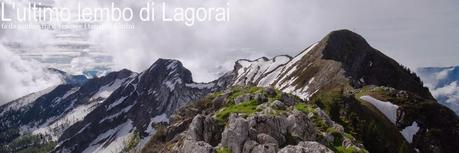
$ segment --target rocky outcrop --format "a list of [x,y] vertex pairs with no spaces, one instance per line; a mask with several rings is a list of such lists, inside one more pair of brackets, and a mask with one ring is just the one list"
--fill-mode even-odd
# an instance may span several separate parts
[[207,143],[203,141],[202,141],[184,140],[183,145],[180,151],[180,153],[215,153],[215,149],[212,146]]
[[249,122],[245,119],[236,115],[237,114],[231,114],[228,120],[228,125],[225,129],[222,134],[222,138],[221,143],[223,146],[227,147],[231,150],[236,153],[241,153],[243,149],[244,142],[248,139],[249,135]]
[[[172,137],[166,140],[154,139],[151,140],[147,147],[173,146],[177,152],[196,153],[200,151],[209,152],[221,150],[230,151],[234,153],[268,153],[300,151],[305,152],[332,152],[337,149],[336,146],[344,148],[356,148],[357,151],[364,151],[363,146],[352,138],[343,138],[346,134],[341,126],[329,119],[329,117],[318,108],[310,104],[305,103],[300,99],[293,96],[288,96],[274,89],[260,88],[235,87],[236,89],[227,90],[223,92],[224,94],[219,93],[208,96],[206,100],[202,100],[190,106],[186,107],[174,114],[175,121],[172,122],[167,131],[174,131],[178,124],[186,123],[186,120],[191,120],[188,129],[180,133],[169,132],[163,133],[157,133],[158,137]],[[235,102],[236,99],[240,99],[241,95],[244,97],[264,97],[262,98],[249,98],[245,101]],[[195,116],[191,119],[188,115],[192,115],[188,111],[195,111]],[[153,150],[143,149],[147,152],[157,152]],[[211,102],[220,101],[216,105]],[[282,101],[290,101],[287,105]],[[179,114],[188,114],[185,117]],[[168,152],[167,149],[161,151]]]
[[306,142],[301,142],[297,145],[293,146],[291,145],[287,146],[279,151],[278,153],[333,153],[333,151],[329,149],[325,146],[317,142],[305,141]]

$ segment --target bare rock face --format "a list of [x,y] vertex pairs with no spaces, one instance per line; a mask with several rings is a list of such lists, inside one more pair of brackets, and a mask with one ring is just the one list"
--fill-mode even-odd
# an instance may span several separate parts
[[284,137],[287,133],[287,122],[285,118],[275,116],[271,116],[260,114],[262,115],[258,115],[251,117],[248,118],[249,122],[250,129],[254,131],[256,131],[252,137],[257,135],[260,133],[268,134],[269,135],[276,139],[277,141],[280,145],[284,145],[286,142],[286,138]]
[[236,104],[239,104],[246,101],[252,100],[254,97],[253,96],[249,94],[244,94],[246,95],[242,95],[240,96],[235,98],[235,100],[234,100]]
[[319,143],[310,141],[304,141],[306,142],[301,142],[297,145],[293,146],[294,145],[289,145],[281,149],[278,153],[333,153],[333,151],[329,149],[325,146]]
[[244,143],[244,144],[242,153],[251,153],[254,148],[255,147],[259,144],[257,142],[252,140],[249,140]]
[[267,144],[271,143],[278,144],[277,140],[272,137],[269,135],[262,133],[263,134],[259,134],[258,133],[257,138],[258,143],[263,144]]
[[270,105],[273,107],[277,109],[281,109],[282,110],[286,109],[286,106],[282,101],[276,100]]
[[207,143],[202,141],[184,140],[184,142],[181,150],[180,153],[214,153],[216,152],[214,148],[210,145]]
[[317,136],[317,131],[313,124],[304,113],[298,112],[294,112],[293,114],[289,115],[287,119],[288,125],[289,125],[288,130],[291,136],[297,140],[316,140]]
[[204,140],[203,135],[203,131],[204,127],[203,122],[205,118],[205,117],[200,115],[196,115],[193,119],[190,125],[189,126],[189,130],[187,135],[187,139],[196,141],[200,141]]
[[252,153],[276,153],[279,149],[278,145],[274,143],[267,143],[269,144],[264,144],[258,145],[253,148]]
[[221,144],[224,146],[226,146],[235,153],[241,153],[243,149],[244,142],[248,139],[249,133],[248,128],[249,130],[249,124],[247,120],[235,114],[233,114],[229,117],[227,129],[226,127],[224,131],[223,130]]

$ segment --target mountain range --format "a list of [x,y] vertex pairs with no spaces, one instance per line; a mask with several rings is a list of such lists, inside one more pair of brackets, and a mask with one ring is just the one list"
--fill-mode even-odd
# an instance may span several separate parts
[[[76,83],[65,83],[15,100],[0,107],[0,152],[182,152],[186,153],[203,152],[392,152],[454,152],[459,150],[459,118],[452,110],[436,101],[435,97],[443,102],[436,93],[432,94],[417,75],[376,49],[370,46],[363,37],[349,30],[338,30],[330,33],[318,42],[311,45],[294,57],[282,55],[271,58],[263,57],[255,60],[243,59],[235,61],[234,69],[214,81],[206,83],[197,83],[193,81],[191,73],[179,61],[170,59],[159,59],[145,71],[137,73],[125,69]],[[421,74],[440,73],[445,69],[423,69]],[[434,83],[436,88],[451,84],[451,79]],[[446,96],[446,102],[451,98]]]

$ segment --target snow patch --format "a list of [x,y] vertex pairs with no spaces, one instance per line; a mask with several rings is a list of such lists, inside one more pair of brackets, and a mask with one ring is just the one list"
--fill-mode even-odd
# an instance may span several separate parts
[[187,87],[201,89],[210,89],[214,87],[215,85],[215,83],[190,83],[186,84]]
[[167,114],[163,113],[165,114],[158,115],[151,119],[152,124],[153,123],[168,122],[169,122],[169,118],[168,118]]
[[110,110],[123,102],[124,102],[127,97],[128,96],[125,96],[118,99],[118,100],[108,106],[107,111]]
[[54,90],[57,86],[53,86],[41,91],[30,94],[16,100],[10,103],[6,104],[6,107],[0,114],[1,117],[5,112],[12,110],[18,110],[31,103],[35,101],[40,97]]
[[399,106],[395,105],[390,102],[387,102],[381,101],[372,97],[368,95],[364,95],[366,96],[361,96],[360,99],[361,99],[368,102],[374,106],[388,118],[391,122],[395,124],[396,122],[397,114],[397,110]]
[[103,98],[105,99],[109,97],[115,90],[119,88],[126,79],[117,79],[111,83],[101,87],[96,94],[95,93],[91,99]]
[[420,128],[419,127],[417,123],[418,122],[413,122],[412,125],[405,128],[401,131],[402,134],[406,140],[410,143],[412,143],[413,136],[417,133]]
[[99,122],[100,123],[104,122],[106,120],[110,120],[121,115],[123,113],[125,113],[129,111],[134,105],[135,104],[131,105],[122,109],[122,110],[114,114],[107,117],[106,117]]
[[134,128],[131,120],[129,120],[124,123],[120,125],[113,129],[111,129],[101,134],[94,140],[90,143],[89,147],[84,150],[83,153],[91,153],[95,152],[102,153],[106,153],[119,152],[125,147],[124,145],[125,143],[130,137],[133,133]]
[[56,141],[63,133],[66,129],[75,123],[84,119],[84,117],[97,107],[94,106],[98,103],[90,103],[92,104],[85,105],[81,105],[73,109],[62,117],[55,117],[48,119],[45,123],[41,125],[37,128],[31,128],[27,129],[27,131],[31,131],[33,135],[42,134],[47,135],[51,135],[53,141]]
[[167,86],[165,87],[168,87],[171,92],[174,90],[177,84],[182,84],[182,80],[179,78],[175,78],[177,79],[169,80],[165,81],[163,84]]

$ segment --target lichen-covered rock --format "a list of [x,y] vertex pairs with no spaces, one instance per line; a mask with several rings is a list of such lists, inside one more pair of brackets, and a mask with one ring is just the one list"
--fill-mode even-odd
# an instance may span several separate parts
[[258,134],[257,137],[257,142],[260,144],[266,144],[271,143],[278,144],[277,140],[272,137],[272,136],[262,133],[260,134]]
[[269,96],[273,96],[272,97],[276,96],[276,90],[275,89],[271,87],[267,87],[266,89],[265,87],[263,91]]
[[226,147],[227,147],[234,152],[232,153],[241,153],[244,143],[248,138],[249,132],[248,133],[249,126],[248,121],[245,119],[241,117],[236,114],[231,114],[228,120],[228,124],[226,128],[224,130],[222,134],[221,144]]
[[253,99],[254,98],[252,94],[243,94],[245,95],[241,95],[235,98],[234,100],[235,104],[240,104],[240,103],[248,101]]
[[180,153],[214,153],[216,152],[214,148],[209,144],[205,142],[201,141],[185,140],[184,140],[182,148],[180,151]]
[[315,142],[308,141],[306,142],[301,142],[297,145],[293,146],[294,145],[289,145],[281,149],[278,153],[333,153],[333,151],[329,149],[325,146],[319,143]]
[[[363,147],[353,138],[345,133],[343,127],[334,122],[320,109],[314,110],[312,104],[304,103],[299,104],[295,97],[288,94],[283,95],[291,98],[290,101],[297,103],[290,106],[284,103],[284,99],[277,97],[277,93],[270,96],[265,90],[259,90],[255,93],[250,92],[242,96],[236,96],[241,103],[246,97],[253,97],[250,103],[238,104],[231,103],[235,100],[234,95],[219,95],[228,99],[219,98],[218,96],[212,99],[219,99],[226,100],[220,103],[224,105],[218,108],[211,108],[217,106],[206,103],[198,104],[194,106],[207,107],[212,107],[203,111],[195,111],[195,118],[187,117],[179,117],[179,119],[188,119],[189,128],[186,133],[180,134],[184,137],[177,136],[173,139],[167,139],[170,145],[156,146],[165,148],[172,146],[180,149],[175,149],[180,151],[184,148],[205,151],[212,150],[206,146],[223,149],[222,151],[230,151],[234,153],[274,153],[280,150],[283,152],[322,152],[327,153],[332,151],[326,147],[351,147],[359,149]],[[261,103],[258,102],[254,103],[255,95],[266,96],[268,101]],[[170,152],[175,150],[167,149],[164,152]],[[238,89],[238,94],[245,89]],[[285,109],[278,109],[283,107],[284,105]],[[331,138],[327,141],[327,136]],[[187,122],[182,121],[184,125]],[[335,134],[338,139],[334,138]],[[226,117],[221,114],[226,114]]]
[[277,153],[277,152],[279,149],[278,144],[270,143],[266,144],[261,144],[254,147],[251,153]]
[[281,97],[284,103],[288,106],[292,106],[298,102],[299,102],[303,101],[297,97],[286,93],[282,93],[281,96]]
[[243,146],[243,150],[242,153],[251,153],[254,147],[258,145],[259,144],[255,141],[251,140],[247,140],[244,144]]
[[314,140],[316,140],[317,136],[317,130],[314,125],[309,119],[306,114],[296,111],[295,111],[287,117],[288,127],[288,131],[291,136],[297,141]]
[[264,133],[269,135],[276,139],[279,144],[279,145],[283,145],[287,142],[286,141],[285,135],[287,134],[287,128],[288,124],[286,119],[282,117],[274,116],[270,116],[262,114],[258,114],[256,115],[248,118],[249,122],[249,125],[250,129],[256,131],[255,136],[261,133]]
[[203,122],[205,118],[204,116],[198,114],[198,115],[195,116],[189,126],[189,129],[187,133],[186,137],[188,140],[199,141],[203,141]]
[[282,110],[285,110],[286,108],[286,106],[282,101],[276,100],[272,102],[271,107]]
[[268,101],[268,98],[262,93],[258,93],[256,94],[255,94],[254,98],[257,102],[259,104],[263,103]]

